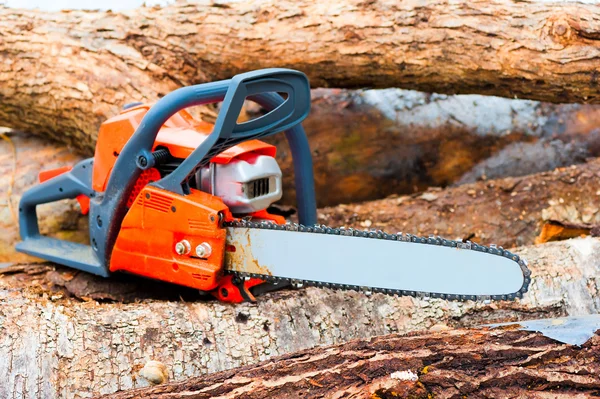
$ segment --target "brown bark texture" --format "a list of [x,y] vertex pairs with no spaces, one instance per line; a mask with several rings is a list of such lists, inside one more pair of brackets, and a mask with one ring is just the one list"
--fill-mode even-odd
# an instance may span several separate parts
[[246,399],[271,397],[276,398],[354,398],[359,399],[428,398],[588,398],[600,395],[600,364],[598,355],[600,351],[600,336],[595,335],[581,347],[563,344],[537,333],[504,328],[414,333],[405,336],[391,335],[354,341],[332,347],[316,348],[286,355],[258,364],[169,384],[106,395],[104,399],[129,399],[141,397],[150,399],[177,398],[209,398]]
[[545,224],[554,222],[578,226],[583,234],[592,232],[600,223],[600,208],[598,204],[600,193],[600,160],[594,159],[584,164],[571,166],[537,174],[478,182],[445,189],[431,188],[424,192],[406,196],[395,196],[380,200],[319,209],[320,222],[329,225],[383,230],[389,232],[402,232],[427,236],[432,234],[450,238],[468,239],[481,243],[494,243],[506,248],[534,243]]
[[599,53],[600,10],[593,4],[535,1],[514,2],[506,0],[458,2],[436,1],[425,3],[412,0],[367,2],[360,0],[344,0],[331,7],[310,1],[297,2],[248,0],[228,3],[178,3],[163,8],[145,7],[120,13],[88,11],[47,12],[0,8],[2,39],[0,43],[0,125],[48,135],[82,148],[92,148],[98,125],[129,101],[152,101],[180,86],[227,78],[237,73],[264,67],[291,67],[308,73],[314,87],[397,87],[444,93],[475,93],[535,99],[553,102],[598,102],[597,68]]

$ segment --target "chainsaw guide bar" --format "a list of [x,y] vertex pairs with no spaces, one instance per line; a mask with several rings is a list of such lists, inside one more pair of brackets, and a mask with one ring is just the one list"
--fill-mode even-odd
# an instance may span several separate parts
[[[440,247],[455,249],[462,255],[464,251],[470,251],[464,254],[476,252],[480,255],[499,257],[514,263],[522,275],[522,286],[513,292],[495,295],[478,295],[386,288],[379,286],[367,286],[360,284],[340,284],[339,275],[337,281],[325,281],[276,275],[277,271],[261,264],[261,259],[254,259],[248,252],[248,248],[242,248],[226,254],[225,261],[226,272],[244,279],[258,278],[273,284],[290,284],[297,287],[311,286],[335,289],[360,291],[366,294],[375,293],[422,298],[437,298],[458,301],[471,301],[512,300],[522,297],[528,289],[531,279],[527,261],[501,247],[480,245],[469,241],[464,242],[451,240],[436,236],[422,237],[404,233],[390,234],[380,231],[366,231],[349,228],[333,228],[323,225],[307,226],[289,223],[282,225],[264,221],[259,222],[243,221],[224,222],[222,226],[228,229],[228,239],[233,241],[235,248],[245,244],[253,248],[264,247],[259,243],[247,241],[238,237],[270,230],[274,232],[291,232],[322,236],[339,236],[402,243],[418,246],[410,249],[432,251]],[[374,265],[363,265],[361,273],[363,277],[373,272]],[[292,263],[296,254],[291,252],[286,259],[281,259],[282,263]],[[337,265],[316,265],[327,274],[326,269],[332,270]],[[310,251],[310,247],[299,243],[303,251]],[[237,252],[242,252],[243,261],[235,258]],[[298,241],[299,236],[291,237],[291,244]],[[434,276],[437,272],[432,270],[426,273]],[[345,251],[357,250],[350,245]],[[347,265],[347,270],[358,265]],[[275,248],[279,243],[271,243]],[[356,241],[359,247],[363,243]],[[323,254],[316,253],[315,258]],[[456,279],[461,280],[467,275]],[[248,262],[253,264],[248,268]],[[296,266],[292,270],[299,270]],[[413,265],[412,269],[420,265]],[[274,252],[272,247],[269,251]],[[403,253],[398,251],[399,256]]]

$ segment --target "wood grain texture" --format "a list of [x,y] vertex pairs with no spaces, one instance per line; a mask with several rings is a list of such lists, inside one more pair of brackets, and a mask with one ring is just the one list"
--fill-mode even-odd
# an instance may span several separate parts
[[476,398],[587,398],[597,396],[600,392],[599,361],[600,337],[595,335],[581,347],[562,344],[537,333],[507,329],[478,329],[418,333],[405,336],[391,335],[356,341],[330,347],[307,350],[282,356],[259,364],[151,388],[121,392],[102,397],[106,399],[129,399],[141,397],[151,399],[204,398],[245,399],[272,397],[283,398],[324,398],[388,399],[397,398],[425,399]]
[[475,93],[534,99],[555,102],[598,102],[597,68],[599,54],[600,9],[594,4],[551,2],[537,0],[514,2],[508,0],[452,2],[441,0],[426,3],[417,0],[365,2],[361,0],[344,0],[333,5],[311,2],[248,0],[229,3],[179,3],[163,8],[141,8],[121,13],[76,11],[54,12],[0,8],[2,39],[0,43],[0,125],[46,134],[78,147],[91,149],[99,123],[117,112],[124,103],[131,101],[152,101],[180,86],[227,78],[237,73],[265,67],[291,67],[307,73],[314,87],[400,87],[440,93]]

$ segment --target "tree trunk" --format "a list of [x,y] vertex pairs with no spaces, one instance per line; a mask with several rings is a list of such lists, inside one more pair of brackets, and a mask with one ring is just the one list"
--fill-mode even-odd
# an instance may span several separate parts
[[596,313],[600,311],[598,288],[600,272],[596,266],[600,251],[600,239],[584,238],[516,249],[516,253],[529,260],[533,278],[530,290],[523,299],[515,302],[461,303],[374,294],[370,298],[359,293],[310,288],[293,291],[287,290],[261,296],[256,304],[227,305],[212,301],[201,301],[196,292],[127,276],[117,276],[107,280],[49,265],[15,265],[4,268],[4,276],[0,281],[0,375],[5,376],[0,388],[0,397],[20,397],[69,398],[107,393],[149,385],[138,372],[150,360],[164,363],[169,379],[175,381],[254,363],[276,356],[321,345],[329,345],[391,333],[403,333],[431,328],[438,330],[497,322]]
[[449,188],[444,190],[432,188],[425,192],[408,196],[394,197],[358,204],[341,205],[319,210],[319,222],[330,225],[384,230],[388,232],[402,232],[426,236],[432,234],[452,238],[460,238],[488,244],[495,243],[506,248],[530,244],[535,241],[545,223],[557,222],[578,225],[589,233],[600,224],[600,208],[598,202],[600,191],[600,158],[583,164],[527,176],[486,181]]
[[306,72],[316,87],[400,87],[440,93],[475,93],[534,99],[555,102],[598,102],[597,65],[600,12],[594,4],[551,3],[546,1],[514,2],[506,0],[450,3],[444,0],[424,4],[412,0],[369,2],[345,0],[330,8],[311,1],[302,2],[249,0],[244,2],[197,4],[178,3],[164,8],[144,8],[120,13],[75,11],[54,13],[0,8],[3,35],[0,44],[0,125],[48,135],[81,148],[92,148],[98,125],[109,116],[115,115],[123,104],[132,101],[152,101],[180,86],[226,78],[240,72],[266,67],[290,67]]
[[[536,173],[582,162],[588,157],[600,157],[600,106],[562,105],[471,95],[445,96],[393,89],[386,90],[348,91],[313,89],[313,104],[310,116],[303,124],[307,133],[313,154],[316,187],[319,206],[379,199],[394,194],[404,194],[422,191],[432,186],[441,186]],[[284,203],[293,204],[295,200],[294,174],[290,153],[283,135],[277,135],[266,140],[278,146],[278,159],[284,175]]]
[[600,361],[597,354],[600,349],[600,336],[595,335],[582,347],[562,344],[535,332],[483,328],[485,329],[423,332],[406,336],[391,335],[365,340],[358,340],[335,346],[308,350],[282,356],[259,364],[191,379],[171,384],[107,395],[104,399],[126,399],[143,397],[148,399],[203,398],[297,398],[350,397],[359,399],[386,398],[518,398],[579,398],[597,396],[600,392]]

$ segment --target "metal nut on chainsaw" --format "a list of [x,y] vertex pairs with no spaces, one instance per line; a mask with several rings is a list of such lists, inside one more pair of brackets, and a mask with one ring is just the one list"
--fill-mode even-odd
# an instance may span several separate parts
[[195,250],[197,256],[201,258],[207,258],[211,255],[212,251],[211,245],[205,242],[198,245]]
[[191,246],[188,240],[183,240],[177,243],[176,242],[175,249],[176,253],[180,255],[185,255],[189,254],[191,250]]

